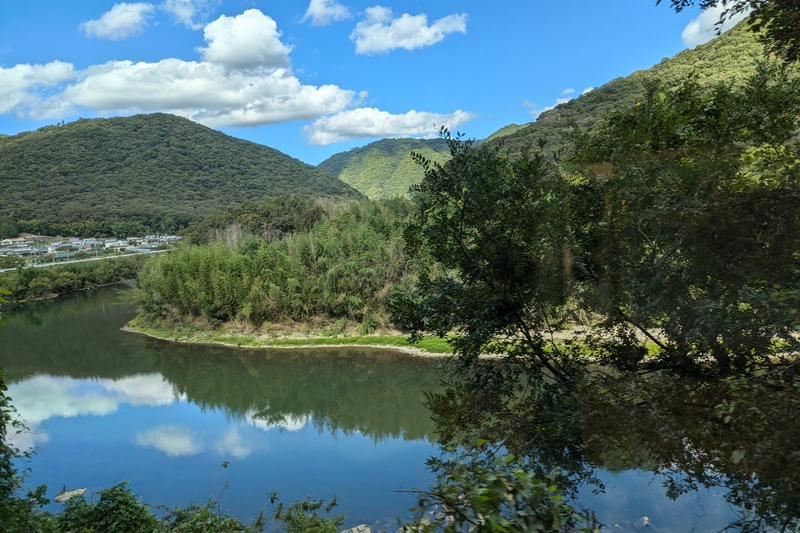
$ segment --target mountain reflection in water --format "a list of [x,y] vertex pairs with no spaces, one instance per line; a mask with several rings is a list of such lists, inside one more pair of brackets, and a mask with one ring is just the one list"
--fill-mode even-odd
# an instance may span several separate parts
[[[264,506],[271,490],[278,490],[284,502],[307,496],[326,499],[337,493],[341,512],[348,514],[348,525],[378,522],[387,531],[414,501],[393,491],[426,486],[434,477],[425,467],[428,457],[438,455],[436,427],[423,403],[426,392],[441,391],[439,361],[362,348],[327,350],[245,350],[173,344],[123,332],[119,328],[135,314],[111,289],[103,289],[5,310],[7,324],[0,342],[0,364],[7,369],[12,400],[33,432],[15,436],[17,444],[40,447],[31,465],[31,483],[47,483],[52,497],[62,485],[88,487],[90,492],[127,478],[148,503],[173,506],[205,501],[231,480],[221,502],[228,513],[248,520]],[[725,461],[678,464],[673,453],[659,452],[654,442],[686,443],[687,456],[696,457],[705,444],[692,442],[697,420],[676,409],[659,410],[669,421],[646,416],[624,402],[608,407],[602,396],[581,404],[586,421],[574,443],[575,454],[553,465],[587,473],[577,477],[576,499],[617,531],[635,531],[643,516],[649,517],[651,531],[717,531],[738,518],[743,502],[728,502],[730,486],[710,478],[715,466],[726,464],[735,449],[724,448]],[[759,451],[750,447],[736,465],[751,471]],[[680,486],[671,501],[663,484],[671,479]],[[605,493],[593,494],[588,478],[604,484]],[[552,447],[566,454],[563,444],[552,440]],[[465,438],[472,429],[466,426],[458,429]],[[219,468],[222,461],[231,461],[227,470]],[[648,431],[629,431],[649,425]],[[628,399],[619,391],[609,393]],[[474,405],[476,414],[485,406]]]

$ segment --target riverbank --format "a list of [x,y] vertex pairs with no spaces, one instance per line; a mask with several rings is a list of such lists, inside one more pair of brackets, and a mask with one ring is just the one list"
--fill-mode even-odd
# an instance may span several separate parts
[[452,355],[452,348],[445,339],[434,337],[423,338],[417,345],[409,343],[408,336],[398,332],[386,331],[371,335],[327,334],[320,332],[300,333],[292,331],[273,332],[269,333],[222,330],[210,330],[196,326],[176,323],[157,323],[138,316],[121,329],[128,332],[141,334],[157,339],[188,344],[214,345],[241,348],[257,349],[262,348],[336,348],[353,346],[390,349],[415,356],[442,357]]

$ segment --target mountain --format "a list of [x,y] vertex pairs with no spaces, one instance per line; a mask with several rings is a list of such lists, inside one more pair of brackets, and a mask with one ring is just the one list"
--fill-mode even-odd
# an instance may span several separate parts
[[553,153],[560,149],[569,147],[569,141],[562,135],[570,130],[573,122],[582,128],[588,128],[596,125],[613,110],[635,105],[645,94],[644,82],[649,79],[658,79],[670,86],[676,86],[690,75],[694,75],[701,84],[710,85],[719,82],[739,82],[754,74],[757,61],[764,59],[764,47],[743,22],[717,38],[692,50],[685,50],[670,58],[664,58],[660,63],[649,69],[637,71],[628,76],[615,79],[590,92],[541,114],[536,121],[510,134],[487,142],[488,147],[500,145],[510,157],[518,157],[526,147],[536,148],[540,139],[546,140],[545,152]]
[[136,219],[152,226],[155,221],[184,223],[201,218],[207,214],[247,200],[260,201],[267,197],[290,194],[308,197],[363,198],[356,190],[322,171],[269,147],[232,137],[178,116],[157,113],[105,119],[82,119],[65,125],[44,127],[38,130],[0,138],[0,215],[25,220],[35,219],[49,223],[117,219]]
[[502,137],[510,135],[524,128],[529,125],[528,123],[520,125],[512,123],[496,131],[486,138],[487,139],[480,140],[478,144],[482,144]]
[[349,151],[336,154],[319,164],[318,168],[340,179],[357,190],[371,198],[389,197],[407,194],[410,186],[421,182],[423,175],[422,168],[411,159],[411,151],[417,152],[429,159],[442,163],[450,158],[447,143],[442,139],[419,139],[402,138],[398,139],[384,139]]
[[[695,75],[700,83],[710,85],[719,81],[734,82],[742,80],[754,73],[757,62],[764,58],[764,48],[754,33],[749,31],[744,22],[721,36],[692,50],[685,50],[671,58],[665,58],[657,65],[649,69],[637,71],[628,76],[618,78],[579,97],[541,114],[535,122],[520,125],[509,124],[478,143],[492,147],[501,146],[507,156],[518,157],[527,146],[537,150],[539,139],[546,140],[545,151],[552,155],[560,149],[570,147],[563,134],[571,130],[573,122],[583,128],[595,126],[611,111],[633,105],[645,94],[644,81],[657,78],[669,85],[677,85],[689,75]],[[410,152],[414,150],[441,163],[449,158],[447,147],[443,140],[384,139],[359,148],[337,154],[317,166],[372,198],[404,194],[411,185],[419,183],[423,176],[422,170],[410,160]]]

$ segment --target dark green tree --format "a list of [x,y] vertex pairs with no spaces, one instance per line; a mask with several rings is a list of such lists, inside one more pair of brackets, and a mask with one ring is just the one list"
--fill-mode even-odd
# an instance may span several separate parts
[[18,228],[14,220],[8,217],[0,217],[0,239],[13,238],[17,237],[18,233],[19,233]]
[[576,155],[582,177],[574,182],[571,225],[578,250],[576,271],[583,279],[582,303],[602,317],[602,337],[595,346],[605,361],[625,370],[667,369],[681,374],[708,375],[750,374],[797,345],[792,333],[798,324],[797,305],[800,286],[800,160],[791,142],[800,118],[800,83],[773,64],[762,64],[757,73],[743,88],[722,84],[705,91],[691,79],[675,90],[667,90],[657,82],[648,85],[646,98],[632,108],[613,113],[601,129],[578,137]]

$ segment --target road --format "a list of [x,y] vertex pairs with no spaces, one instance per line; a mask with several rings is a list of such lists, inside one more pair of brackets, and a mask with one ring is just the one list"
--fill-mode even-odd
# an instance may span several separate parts
[[[40,268],[58,266],[91,261],[97,261],[111,259],[149,254],[160,253],[171,251],[172,249],[168,250],[156,250],[145,252],[141,252],[119,255],[114,256],[96,257],[84,259],[52,263],[47,263],[32,265],[26,265],[26,268]],[[16,270],[16,268],[9,268],[5,269],[0,269],[0,273],[8,271]]]

